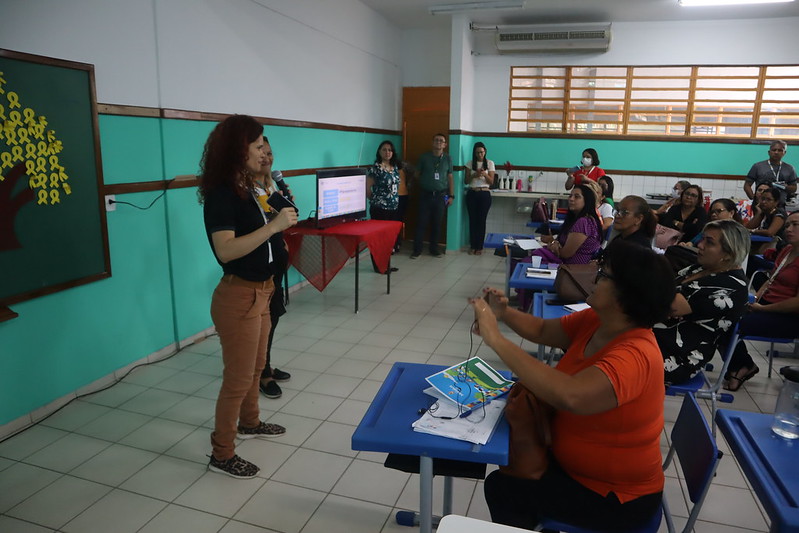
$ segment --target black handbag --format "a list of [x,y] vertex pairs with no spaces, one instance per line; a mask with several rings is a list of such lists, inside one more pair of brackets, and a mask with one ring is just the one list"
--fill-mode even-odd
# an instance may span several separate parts
[[696,248],[678,245],[673,245],[666,248],[664,256],[668,261],[675,273],[676,273],[688,266],[697,264],[698,260],[698,252]]

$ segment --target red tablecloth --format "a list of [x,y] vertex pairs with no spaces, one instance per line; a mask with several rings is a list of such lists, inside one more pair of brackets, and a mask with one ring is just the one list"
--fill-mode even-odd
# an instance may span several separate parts
[[380,271],[385,273],[388,267],[392,250],[402,226],[401,221],[367,220],[345,223],[322,230],[311,227],[295,226],[284,232],[284,237],[288,245],[290,262],[317,290],[322,291],[342,268],[346,264],[347,260],[368,247]]

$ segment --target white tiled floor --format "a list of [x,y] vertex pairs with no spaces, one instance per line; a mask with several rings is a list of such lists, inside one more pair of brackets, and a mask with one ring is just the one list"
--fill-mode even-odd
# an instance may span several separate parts
[[[361,261],[360,313],[353,314],[353,265],[346,267],[322,294],[309,286],[291,295],[291,303],[276,332],[275,365],[293,374],[279,400],[260,399],[264,419],[287,426],[289,432],[279,439],[242,441],[237,452],[262,467],[257,479],[241,481],[206,471],[215,396],[220,383],[221,365],[218,340],[214,337],[189,347],[170,359],[136,370],[110,389],[76,400],[36,426],[0,443],[0,532],[198,532],[371,533],[412,531],[393,522],[396,510],[418,508],[418,477],[382,467],[383,454],[351,451],[350,437],[394,360],[454,364],[469,354],[471,314],[465,301],[486,285],[502,285],[504,261],[489,254],[477,257],[450,251],[444,258],[396,256],[391,295],[385,295],[385,278],[372,273],[368,260]],[[731,454],[726,452],[696,528],[698,532],[768,531],[767,519]],[[734,409],[771,412],[781,381],[765,377],[765,362],[760,374],[735,395]],[[488,520],[481,482],[455,480],[455,512]],[[683,488],[674,468],[668,471],[666,490],[674,515],[687,516]],[[667,431],[671,429],[681,400],[666,398]],[[477,352],[501,368],[496,356],[481,345]],[[436,508],[440,512],[440,479],[436,479]]]

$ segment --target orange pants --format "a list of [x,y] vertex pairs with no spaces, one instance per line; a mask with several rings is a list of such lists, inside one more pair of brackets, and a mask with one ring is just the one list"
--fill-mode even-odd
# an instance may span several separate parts
[[215,429],[211,436],[213,455],[219,461],[227,460],[235,455],[235,441],[238,425],[245,427],[255,427],[260,423],[259,412],[259,379],[265,364],[266,347],[271,326],[269,303],[275,288],[272,279],[262,282],[251,282],[233,275],[224,275],[212,295],[211,316],[220,339],[224,367],[223,379],[215,409]]

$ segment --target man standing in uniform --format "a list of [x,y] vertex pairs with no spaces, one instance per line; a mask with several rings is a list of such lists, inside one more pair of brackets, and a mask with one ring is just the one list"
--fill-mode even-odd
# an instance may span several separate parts
[[746,178],[745,182],[744,189],[749,199],[754,199],[754,192],[760,184],[764,184],[774,185],[785,190],[787,196],[789,197],[796,193],[797,185],[797,176],[794,167],[789,164],[782,161],[787,151],[787,145],[784,141],[778,140],[772,141],[768,152],[769,156],[768,160],[757,162],[751,168]]
[[438,133],[433,138],[432,151],[424,154],[420,157],[418,165],[420,190],[417,223],[414,241],[414,248],[410,259],[417,259],[421,254],[425,232],[430,226],[430,238],[429,245],[431,255],[438,258],[442,257],[442,253],[439,249],[438,244],[440,228],[445,208],[453,202],[453,169],[451,157],[444,152],[447,143],[445,135]]

